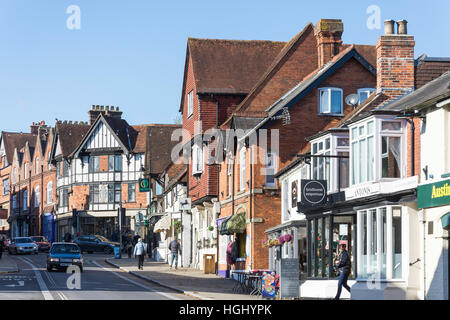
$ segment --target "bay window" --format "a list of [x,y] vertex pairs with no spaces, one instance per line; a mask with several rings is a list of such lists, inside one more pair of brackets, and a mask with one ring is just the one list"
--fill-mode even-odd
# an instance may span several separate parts
[[335,88],[330,87],[326,88],[319,88],[319,114],[343,115],[343,91],[339,88]]
[[333,192],[348,187],[349,173],[349,162],[348,158],[349,154],[349,139],[345,132],[338,135],[336,134],[330,134],[313,141],[312,144],[311,175],[312,179],[327,180],[327,188],[329,192]]
[[382,207],[358,211],[358,233],[357,237],[360,244],[357,251],[358,261],[358,277],[362,279],[402,279],[402,270],[403,266],[402,261],[402,207],[395,206]]

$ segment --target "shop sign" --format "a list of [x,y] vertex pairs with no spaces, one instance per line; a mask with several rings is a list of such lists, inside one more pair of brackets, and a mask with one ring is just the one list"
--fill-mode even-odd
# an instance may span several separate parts
[[301,200],[298,204],[298,211],[301,211],[306,208],[312,207],[318,205],[325,204],[327,201],[327,180],[301,180]]
[[299,298],[299,264],[298,259],[290,258],[281,258],[280,273],[280,298]]
[[380,192],[380,184],[378,183],[372,183],[374,184],[363,185],[365,186],[353,187],[347,188],[345,191],[345,199],[349,200],[350,199],[366,197]]
[[146,192],[150,191],[150,185],[148,177],[143,179],[139,179],[138,184],[139,182],[139,191],[142,192]]
[[443,205],[450,204],[450,179],[430,184],[423,185],[419,185],[417,189],[418,197],[417,205],[419,209],[424,208],[439,206]]

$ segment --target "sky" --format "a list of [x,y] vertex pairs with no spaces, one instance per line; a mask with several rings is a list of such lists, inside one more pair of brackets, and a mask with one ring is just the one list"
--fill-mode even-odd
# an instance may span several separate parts
[[88,112],[92,105],[118,106],[129,124],[174,123],[179,111],[187,37],[202,38],[288,41],[310,22],[314,24],[322,18],[342,19],[344,24],[343,43],[374,44],[383,32],[383,20],[408,20],[408,33],[416,37],[415,57],[425,53],[431,57],[450,57],[450,41],[444,37],[450,30],[448,15],[450,4],[448,0],[409,1],[401,0],[347,0],[295,1],[238,0],[217,1],[211,0],[172,1],[136,0],[0,0],[0,131],[29,132],[31,123],[44,120],[48,125],[54,126],[56,120],[88,121]]

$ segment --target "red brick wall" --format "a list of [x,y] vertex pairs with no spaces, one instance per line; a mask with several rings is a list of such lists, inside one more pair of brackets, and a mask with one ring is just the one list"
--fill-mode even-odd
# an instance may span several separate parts
[[[414,131],[414,175],[420,177],[421,175],[420,155],[421,151],[420,137],[421,127],[421,122],[420,118],[413,118],[415,128]],[[407,132],[407,151],[406,155],[407,163],[407,177],[412,177],[412,166],[411,151],[412,147],[411,130],[411,125],[408,123],[406,128]]]

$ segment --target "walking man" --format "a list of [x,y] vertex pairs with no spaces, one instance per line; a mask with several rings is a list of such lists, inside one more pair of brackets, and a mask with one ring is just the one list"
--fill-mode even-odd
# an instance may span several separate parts
[[338,268],[340,275],[339,274],[338,290],[336,295],[334,299],[339,300],[341,294],[342,288],[343,286],[347,291],[351,292],[351,288],[347,285],[347,282],[350,272],[351,263],[349,254],[346,249],[346,245],[344,244],[340,244],[339,249],[340,247],[340,256],[338,261],[336,261],[336,267]]
[[171,270],[174,262],[175,260],[175,269],[177,269],[178,256],[179,252],[181,254],[180,242],[177,236],[175,236],[174,240],[171,241],[169,245],[170,253],[171,251],[171,257],[170,268]]
[[138,269],[143,270],[144,259],[145,255],[145,246],[140,237],[137,243],[134,248],[134,256],[138,258]]

